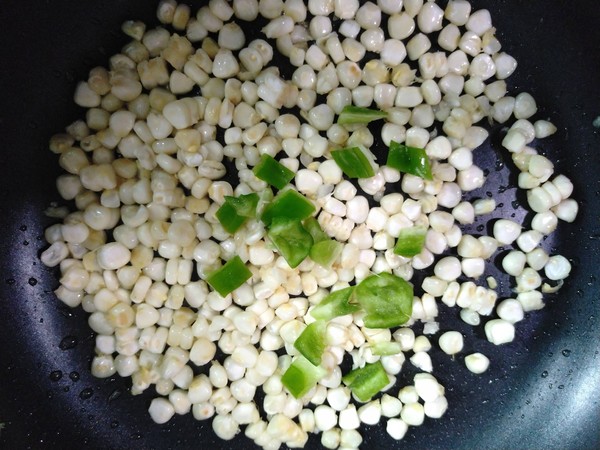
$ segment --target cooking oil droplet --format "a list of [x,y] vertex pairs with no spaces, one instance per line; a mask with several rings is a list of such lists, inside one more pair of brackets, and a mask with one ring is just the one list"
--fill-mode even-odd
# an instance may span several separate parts
[[115,420],[116,421],[112,421],[110,425],[111,428],[117,428],[119,426],[119,422]]
[[62,339],[59,345],[59,348],[64,351],[64,350],[68,350],[73,348],[77,345],[78,341],[76,337],[75,336],[71,336],[69,335]]
[[5,280],[8,285],[13,285],[15,283],[15,279],[14,278],[10,278]]
[[558,388],[560,390],[564,389],[564,385],[559,385]]
[[79,397],[84,400],[88,399],[93,395],[93,391],[91,388],[87,388],[85,389],[84,389],[80,392]]
[[21,225],[19,228],[20,231],[25,231],[27,230],[27,226],[25,225]]
[[562,351],[562,355],[566,357],[569,357],[571,353],[571,350],[567,349],[565,349]]
[[75,371],[74,371],[69,374],[69,378],[74,382],[75,382],[79,381],[80,377],[79,373]]
[[36,278],[32,277],[28,280],[29,285],[33,286],[37,285],[38,282]]
[[54,371],[52,371],[49,376],[50,380],[55,382],[60,380],[61,379],[63,375],[62,371],[58,370]]
[[48,399],[52,399],[53,397],[53,392],[51,391],[47,391],[47,397]]
[[116,389],[109,395],[108,400],[109,402],[113,401],[117,399],[122,395],[122,391],[120,389]]
[[547,371],[543,371],[541,374],[542,379],[543,378],[546,378],[548,376],[548,372]]

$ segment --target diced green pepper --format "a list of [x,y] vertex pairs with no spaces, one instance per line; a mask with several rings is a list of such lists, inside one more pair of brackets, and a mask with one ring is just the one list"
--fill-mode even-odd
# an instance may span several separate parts
[[296,267],[308,256],[313,243],[311,235],[303,228],[300,220],[283,217],[274,217],[268,230],[267,235],[277,250],[285,259],[292,269]]
[[401,344],[397,342],[377,342],[371,346],[372,353],[375,355],[387,356],[388,355],[395,355],[401,352],[402,350]]
[[317,366],[321,364],[321,358],[326,346],[326,321],[318,320],[307,326],[294,343],[294,347],[307,359],[314,365]]
[[222,206],[218,209],[215,215],[225,230],[231,233],[235,233],[246,221],[248,218],[256,216],[256,209],[258,204],[259,198],[258,194],[254,193],[244,195],[240,195],[239,197],[225,196],[225,201]]
[[361,309],[360,306],[355,304],[349,303],[350,298],[355,288],[353,286],[335,291],[326,296],[319,304],[312,309],[311,314],[315,319],[329,320],[342,315],[351,314]]
[[392,141],[390,144],[387,162],[386,165],[389,167],[394,168],[402,172],[410,174],[429,180],[433,180],[429,159],[424,149],[411,147]]
[[318,381],[326,375],[326,370],[321,367],[315,366],[309,362],[306,358],[299,356],[291,364],[281,378],[282,383],[295,398],[299,398],[305,395],[311,388],[315,386]]
[[344,107],[339,116],[337,123],[340,124],[366,124],[372,121],[385,118],[387,117],[387,112],[363,107],[349,105]]
[[387,273],[382,273],[370,276],[363,280],[355,289],[353,298],[367,313],[363,320],[366,328],[389,328],[401,325],[407,322],[410,318],[412,313],[413,295],[413,289],[411,285],[400,277]]
[[310,250],[310,258],[316,263],[324,267],[329,268],[341,253],[343,249],[343,245],[339,242],[332,239],[318,242],[313,245]]
[[308,217],[303,223],[304,228],[310,233],[313,239],[314,243],[316,243],[330,239],[328,235],[322,229],[317,219],[313,217]]
[[330,267],[340,254],[343,248],[342,244],[330,238],[321,228],[317,220],[313,217],[310,217],[303,222],[304,228],[311,234],[314,243],[310,251],[310,256],[313,261],[324,267]]
[[415,256],[421,253],[425,244],[427,229],[421,226],[415,226],[413,227],[405,228],[401,229],[394,249],[394,253],[407,258]]
[[236,256],[231,259],[223,266],[208,276],[206,280],[209,285],[219,293],[223,297],[230,293],[239,287],[253,275],[238,256]]
[[278,193],[270,204],[266,206],[262,214],[261,219],[268,227],[274,218],[286,218],[290,219],[303,220],[312,215],[315,211],[315,207],[309,200],[293,189],[289,189]]
[[332,151],[331,150],[331,155],[343,172],[350,178],[369,178],[374,176],[375,172],[371,163],[371,162],[360,147],[351,147]]
[[366,402],[379,392],[389,384],[389,379],[387,374],[380,361],[371,364],[367,364],[361,368],[354,369],[342,378],[352,391],[355,396],[362,402]]
[[258,164],[252,169],[256,177],[279,189],[281,189],[287,185],[294,177],[294,173],[271,156],[267,154],[263,154]]

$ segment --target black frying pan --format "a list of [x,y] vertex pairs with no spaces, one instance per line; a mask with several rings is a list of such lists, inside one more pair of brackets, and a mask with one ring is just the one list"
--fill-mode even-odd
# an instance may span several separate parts
[[[190,415],[176,418],[163,427],[153,424],[146,411],[152,394],[131,397],[126,379],[95,380],[88,372],[95,342],[82,311],[69,309],[55,299],[51,291],[57,286],[56,273],[41,266],[37,258],[44,247],[43,229],[53,222],[41,212],[58,197],[53,182],[59,171],[56,157],[47,150],[47,138],[82,114],[70,101],[77,80],[85,78],[90,67],[101,65],[127,41],[118,29],[124,20],[135,18],[154,24],[155,1],[127,0],[26,2],[5,0],[0,5],[0,79],[1,199],[3,207],[0,219],[2,237],[0,292],[0,448],[248,448],[250,442],[241,436],[230,443],[216,439],[208,422],[196,422]],[[591,123],[600,112],[600,10],[593,0],[566,1],[552,0],[473,0],[475,8],[489,8],[505,49],[519,60],[518,72],[509,80],[513,89],[532,91],[540,107],[540,117],[549,117],[559,128],[559,132],[540,146],[556,162],[557,170],[573,178],[582,213],[573,225],[564,225],[549,246],[571,258],[574,273],[559,294],[547,297],[548,306],[517,326],[516,341],[498,348],[486,343],[480,330],[472,330],[451,316],[442,321],[442,328],[458,327],[466,334],[466,351],[481,350],[492,358],[491,370],[478,377],[465,370],[461,355],[455,363],[434,350],[435,374],[446,385],[450,408],[442,420],[427,420],[422,427],[412,428],[402,442],[392,442],[380,426],[363,428],[364,448],[572,449],[600,447],[600,420],[598,352],[600,348],[598,269],[600,250],[600,135]],[[492,173],[484,191],[495,192],[503,182],[503,171],[495,172],[498,157],[510,167],[510,161],[498,151],[499,130],[492,131],[491,149],[480,151],[480,161]],[[317,447],[320,439],[312,436],[308,446]],[[512,208],[507,201],[502,214],[512,214]]]

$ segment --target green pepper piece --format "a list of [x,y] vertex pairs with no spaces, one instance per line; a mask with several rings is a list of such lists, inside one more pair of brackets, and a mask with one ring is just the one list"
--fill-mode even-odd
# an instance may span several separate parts
[[411,147],[392,141],[390,144],[387,162],[386,165],[389,167],[394,168],[402,172],[407,173],[429,180],[433,180],[429,159],[424,149]]
[[248,218],[255,217],[259,198],[258,194],[254,193],[244,195],[240,195],[239,197],[225,196],[225,201],[222,206],[218,209],[215,215],[225,230],[233,234],[246,222]]
[[321,364],[321,358],[326,346],[326,321],[318,320],[307,326],[294,343],[294,347],[307,359],[314,365],[317,366]]
[[267,154],[263,154],[258,164],[252,169],[256,177],[279,189],[281,189],[287,185],[294,177],[294,173],[271,156]]
[[206,280],[209,285],[214,289],[223,297],[230,293],[239,287],[252,276],[252,274],[242,261],[239,256],[235,256],[223,266],[209,275]]
[[292,269],[296,267],[308,256],[313,243],[311,235],[303,228],[299,220],[282,217],[274,217],[268,230],[267,235],[275,247],[288,263]]
[[398,238],[396,245],[394,249],[394,253],[404,257],[413,257],[421,253],[425,244],[427,229],[421,226],[412,227],[401,229]]
[[363,320],[366,328],[389,328],[401,325],[407,322],[410,318],[412,313],[413,295],[413,289],[411,285],[400,277],[387,273],[383,273],[367,277],[355,288],[353,300],[360,304],[367,313]]
[[262,214],[261,219],[268,227],[274,218],[286,218],[290,219],[303,220],[310,216],[315,212],[315,208],[312,202],[293,189],[289,189],[278,193],[270,204],[266,206]]
[[387,118],[387,112],[384,111],[349,105],[347,105],[342,110],[338,118],[337,124],[366,124],[372,121],[380,119]]
[[370,346],[374,355],[383,355],[381,356],[395,355],[401,352],[402,350],[401,344],[397,342],[378,342]]
[[345,375],[342,379],[349,387],[357,398],[362,402],[366,402],[388,385],[389,379],[387,374],[380,361],[371,364],[367,363],[364,367],[355,369]]
[[332,239],[318,242],[313,245],[310,250],[310,258],[316,263],[324,267],[329,268],[341,253],[343,249],[343,245],[339,242]]
[[306,358],[299,356],[291,364],[281,378],[282,383],[295,398],[299,398],[305,395],[311,388],[315,386],[318,381],[326,375],[326,370],[321,367],[312,365]]
[[342,315],[351,314],[360,310],[359,306],[355,304],[349,303],[350,298],[355,288],[353,286],[335,291],[326,296],[321,302],[312,309],[311,314],[315,319],[325,320],[329,320]]
[[369,159],[360,147],[351,147],[332,151],[331,150],[331,155],[343,172],[350,178],[369,178],[374,176],[375,172]]
[[330,239],[328,234],[323,231],[317,219],[313,217],[308,217],[303,223],[304,228],[310,233],[313,239],[314,243],[316,243]]

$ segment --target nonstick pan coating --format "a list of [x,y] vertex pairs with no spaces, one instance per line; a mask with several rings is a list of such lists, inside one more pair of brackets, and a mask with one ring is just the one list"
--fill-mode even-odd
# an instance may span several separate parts
[[[90,67],[104,64],[127,41],[118,29],[125,19],[140,19],[154,25],[155,2],[137,0],[67,1],[28,1],[4,0],[0,5],[1,64],[0,69],[0,171],[0,185],[2,249],[0,259],[0,448],[124,448],[249,448],[250,442],[241,436],[230,442],[217,440],[208,422],[197,422],[188,414],[162,426],[155,425],[146,412],[152,394],[133,397],[128,391],[127,379],[96,380],[88,373],[95,340],[80,309],[72,310],[57,301],[51,291],[57,287],[56,272],[43,267],[37,259],[44,246],[43,229],[53,222],[42,211],[59,198],[53,185],[59,170],[56,157],[47,150],[47,139],[82,114],[71,102],[76,81],[85,78]],[[547,307],[518,325],[516,341],[498,348],[486,343],[480,330],[472,330],[451,316],[442,326],[459,328],[466,336],[465,353],[478,349],[489,355],[493,365],[487,373],[475,377],[465,369],[461,355],[454,362],[434,350],[435,374],[446,387],[450,408],[442,420],[427,420],[423,426],[411,429],[403,441],[392,441],[381,426],[364,428],[364,448],[493,449],[573,449],[600,448],[600,375],[598,355],[600,348],[598,269],[600,261],[600,135],[591,123],[600,113],[600,10],[593,0],[572,2],[553,0],[473,0],[474,8],[489,8],[505,50],[516,57],[520,66],[510,81],[512,92],[530,91],[540,106],[539,117],[549,118],[560,128],[557,134],[539,145],[556,164],[557,172],[567,174],[575,183],[575,196],[580,202],[580,216],[574,224],[561,224],[560,231],[548,246],[571,259],[574,272],[560,292],[547,298]],[[498,157],[510,167],[510,161],[498,151],[499,129],[495,129],[486,150],[479,150],[478,161],[491,171],[485,191],[494,192],[504,183],[502,172],[495,172]],[[319,438],[312,435],[308,446],[319,447]],[[505,204],[503,215],[515,212]]]

